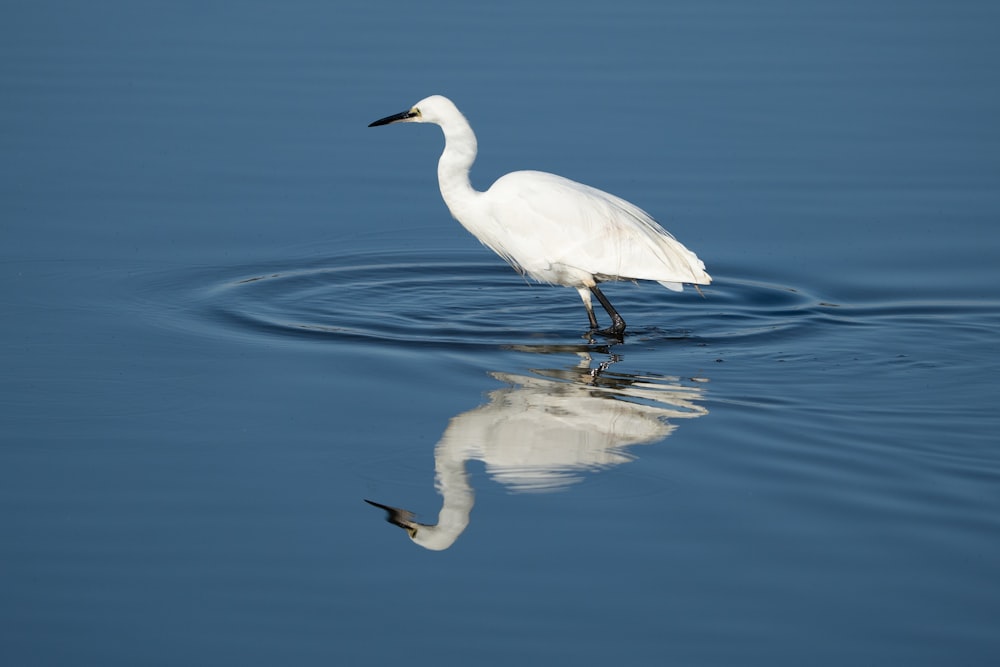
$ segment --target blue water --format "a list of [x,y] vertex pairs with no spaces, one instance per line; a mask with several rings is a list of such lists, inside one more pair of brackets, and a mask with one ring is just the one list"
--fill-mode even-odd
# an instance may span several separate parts
[[[994,665],[1000,658],[1000,354],[1000,89],[1000,10],[991,2],[515,2],[457,3],[18,3],[0,12],[0,660],[4,665],[355,664]],[[706,261],[713,285],[676,295],[654,284],[606,286],[630,326],[623,343],[588,336],[586,316],[575,291],[527,283],[450,219],[435,185],[440,131],[430,126],[365,127],[436,92],[453,98],[477,130],[481,152],[472,180],[481,189],[514,168],[545,169],[615,192],[648,210]],[[411,511],[422,526],[413,540],[364,499]]]

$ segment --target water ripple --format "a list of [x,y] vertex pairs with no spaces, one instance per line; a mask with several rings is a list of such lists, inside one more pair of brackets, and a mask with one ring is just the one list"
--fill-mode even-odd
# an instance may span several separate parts
[[[574,290],[534,284],[503,265],[478,256],[420,251],[379,252],[288,263],[213,269],[195,277],[199,319],[215,327],[221,326],[232,335],[282,336],[306,340],[345,339],[391,345],[439,347],[498,347],[564,344],[606,344],[605,339],[592,340],[587,329],[585,312]],[[836,307],[800,289],[730,276],[722,272],[700,295],[692,289],[678,295],[645,282],[639,287],[627,283],[609,284],[605,291],[630,323],[626,342],[678,340],[718,344],[762,338],[776,340],[807,332],[811,326],[840,317]]]

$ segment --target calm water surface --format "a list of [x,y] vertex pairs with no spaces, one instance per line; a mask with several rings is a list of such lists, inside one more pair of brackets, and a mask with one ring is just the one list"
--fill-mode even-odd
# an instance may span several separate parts
[[[997,342],[1000,331],[1000,96],[993,80],[1000,61],[994,3],[772,2],[761,3],[391,3],[351,9],[327,3],[200,5],[38,3],[5,8],[0,26],[0,278],[4,323],[0,330],[0,660],[8,665],[277,664],[993,665],[1000,659],[1000,431]],[[585,313],[574,290],[528,284],[451,221],[436,189],[437,127],[364,127],[433,93],[450,95],[479,132],[478,188],[513,168],[544,168],[615,192],[645,207],[702,257],[716,280],[702,295],[620,283],[605,290],[631,325],[622,344],[587,337]],[[364,499],[416,514],[413,540]]]

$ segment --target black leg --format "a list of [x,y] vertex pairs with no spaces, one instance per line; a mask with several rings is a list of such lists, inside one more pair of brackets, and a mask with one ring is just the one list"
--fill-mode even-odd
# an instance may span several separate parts
[[[599,333],[621,337],[625,331],[626,323],[607,298],[599,289],[595,284],[589,288],[610,316],[612,323],[609,328],[601,331]],[[592,318],[592,323],[596,328],[596,322]]]
[[596,330],[599,327],[596,317],[590,304],[584,301],[590,323],[592,329]]
[[591,328],[591,330],[597,330],[598,326],[599,326],[591,304],[591,293],[586,287],[577,287],[577,290],[586,309]]

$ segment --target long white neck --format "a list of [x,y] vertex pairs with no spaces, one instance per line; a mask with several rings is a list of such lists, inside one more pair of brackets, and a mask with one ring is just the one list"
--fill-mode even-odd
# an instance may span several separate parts
[[470,454],[462,441],[453,436],[451,425],[435,448],[436,486],[444,501],[436,525],[421,527],[413,540],[419,545],[431,550],[443,550],[449,548],[468,526],[474,502],[474,492],[468,481],[464,463]]
[[445,123],[441,125],[446,140],[445,147],[438,164],[438,176],[440,189],[445,202],[454,217],[461,220],[463,211],[473,204],[479,193],[473,189],[469,179],[469,172],[477,154],[477,140],[471,127],[463,115],[455,108],[455,114]]

